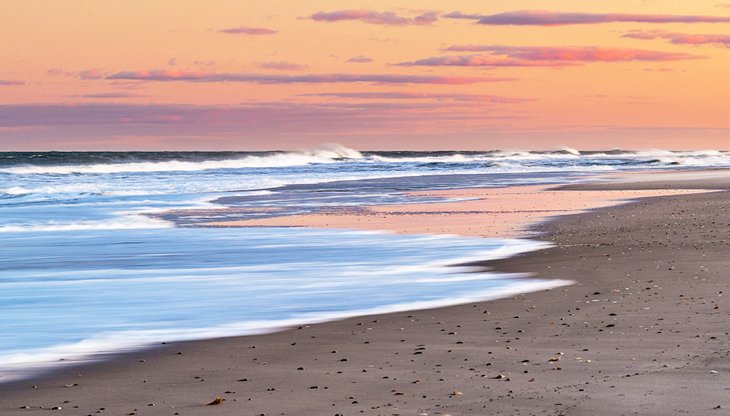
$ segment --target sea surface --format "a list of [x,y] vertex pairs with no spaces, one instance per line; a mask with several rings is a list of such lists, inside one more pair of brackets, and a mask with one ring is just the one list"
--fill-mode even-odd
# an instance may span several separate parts
[[205,228],[205,222],[312,212],[324,209],[357,208],[375,204],[438,203],[443,199],[407,196],[406,192],[429,189],[570,183],[604,172],[730,166],[729,152],[622,151],[584,152],[569,149],[553,152],[492,151],[488,152],[361,152],[334,145],[314,150],[295,152],[98,152],[0,153],[0,382],[66,363],[98,359],[110,353],[164,342],[260,333],[296,325],[365,314],[434,307],[506,296],[568,284],[561,280],[538,280],[519,275],[478,272],[459,263],[500,258],[546,247],[546,243],[528,240],[492,239],[437,235],[398,235],[382,232],[288,228]]

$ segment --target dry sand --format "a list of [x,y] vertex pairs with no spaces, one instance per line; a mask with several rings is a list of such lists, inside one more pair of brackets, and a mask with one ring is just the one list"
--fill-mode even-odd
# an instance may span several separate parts
[[[0,415],[68,414],[73,415],[458,415],[707,415],[730,414],[730,341],[727,326],[730,303],[725,300],[730,292],[730,200],[726,192],[648,198],[634,203],[563,217],[537,227],[542,239],[557,243],[557,247],[485,265],[502,271],[531,272],[539,276],[575,280],[577,285],[500,300],[431,310],[363,317],[300,328],[273,334],[166,345],[156,349],[122,355],[109,362],[69,369],[33,380],[0,386]],[[708,181],[656,182],[651,187],[730,188],[730,179]],[[617,184],[571,186],[582,189],[617,188]],[[224,399],[221,404],[205,406],[218,396]],[[624,188],[646,188],[640,184],[623,184]]]

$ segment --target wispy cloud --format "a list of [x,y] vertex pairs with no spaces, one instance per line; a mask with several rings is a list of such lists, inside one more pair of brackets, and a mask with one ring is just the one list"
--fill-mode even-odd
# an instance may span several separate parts
[[100,69],[96,68],[77,72],[75,75],[79,78],[84,80],[103,79],[106,75],[106,73]]
[[271,35],[276,33],[279,31],[271,29],[260,27],[238,26],[240,27],[222,29],[218,32],[229,34],[238,35],[250,35],[254,36],[263,35]]
[[507,97],[492,95],[467,94],[430,93],[412,92],[336,92],[332,93],[321,93],[299,94],[304,96],[330,97],[363,100],[417,100],[440,101],[473,102],[500,104],[510,104],[531,101],[528,99]]
[[508,46],[496,45],[455,45],[445,50],[455,52],[481,52],[477,54],[455,56],[438,56],[397,64],[403,66],[454,66],[477,67],[560,67],[598,62],[662,61],[676,61],[702,58],[702,56],[683,53],[675,53],[626,48],[600,47],[579,47],[575,46],[553,47]]
[[159,148],[198,148],[210,149],[210,145],[232,147],[257,145],[270,149],[271,143],[260,141],[275,138],[297,141],[314,139],[320,142],[325,137],[361,136],[371,138],[381,134],[450,134],[517,117],[486,106],[470,103],[445,105],[440,102],[380,102],[354,103],[338,101],[308,103],[276,102],[234,106],[213,105],[207,106],[181,105],[104,104],[100,103],[76,104],[0,105],[0,148],[86,148],[93,147],[105,149],[130,147],[130,143],[137,143],[136,147],[148,147],[159,140],[166,143]]
[[304,65],[285,61],[272,61],[270,62],[264,62],[257,65],[262,68],[289,71],[287,70],[297,71],[306,69],[308,65]]
[[26,82],[14,80],[0,80],[0,86],[15,86],[24,85],[25,83]]
[[265,124],[266,120],[306,121],[306,115],[330,116],[337,114],[343,117],[342,121],[346,121],[348,117],[365,117],[395,116],[401,111],[407,111],[410,115],[420,118],[426,114],[410,113],[414,109],[450,114],[452,110],[434,102],[412,103],[376,102],[343,103],[324,102],[262,102],[242,105],[207,105],[151,104],[92,103],[70,104],[18,104],[0,105],[0,127],[56,126],[63,125],[75,126],[90,125],[110,126],[115,124],[128,126],[197,124],[202,122],[201,127],[208,125],[236,125]]
[[524,25],[553,26],[583,24],[594,24],[624,22],[643,23],[730,23],[730,17],[722,16],[680,15],[648,14],[608,13],[585,13],[561,12],[542,10],[522,10],[489,15],[475,14],[466,14],[458,11],[443,16],[450,18],[475,20],[478,24],[489,25]]
[[318,12],[309,16],[310,19],[321,22],[358,21],[370,24],[395,26],[416,25],[429,25],[435,23],[438,19],[437,13],[433,12],[429,12],[411,17],[400,16],[393,12],[379,12],[365,9],[355,10],[341,10],[329,12]]
[[399,66],[450,66],[473,67],[562,67],[574,65],[578,65],[578,62],[574,61],[543,60],[523,59],[517,59],[501,56],[498,54],[470,54],[472,55],[449,56],[438,56],[426,58],[395,64]]
[[318,74],[296,75],[259,74],[237,73],[219,73],[195,71],[153,70],[151,71],[123,71],[108,75],[105,79],[114,80],[132,80],[166,82],[180,81],[204,83],[215,82],[238,82],[264,84],[320,83],[371,83],[394,84],[471,84],[487,82],[501,82],[515,80],[508,77],[473,77],[428,75],[372,74]]
[[140,94],[129,93],[119,92],[109,92],[107,93],[93,93],[87,94],[71,95],[70,97],[86,98],[95,99],[106,99],[129,98],[134,98],[147,97],[146,95]]
[[369,57],[361,55],[357,55],[359,56],[355,56],[348,59],[347,62],[354,63],[368,63],[373,61],[373,59]]
[[622,37],[627,38],[640,39],[644,40],[665,39],[675,44],[690,45],[703,45],[708,44],[730,48],[730,35],[724,34],[693,34],[675,33],[663,31],[642,31],[638,30],[623,34]]

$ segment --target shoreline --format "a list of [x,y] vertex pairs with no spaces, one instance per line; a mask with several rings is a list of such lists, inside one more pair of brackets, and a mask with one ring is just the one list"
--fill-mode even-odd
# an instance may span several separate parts
[[[121,414],[228,414],[235,411],[244,414],[483,414],[488,407],[489,413],[548,410],[548,414],[590,414],[589,410],[613,414],[617,399],[643,414],[670,414],[686,408],[690,414],[705,413],[709,397],[720,401],[729,369],[727,363],[711,361],[722,358],[722,344],[728,342],[717,319],[700,322],[674,314],[679,305],[716,319],[721,312],[723,282],[688,281],[696,292],[676,294],[688,290],[647,267],[661,261],[672,275],[689,273],[689,265],[665,259],[668,247],[695,266],[702,262],[706,273],[723,271],[709,266],[722,260],[702,257],[698,249],[709,236],[695,225],[717,223],[727,193],[701,193],[692,195],[664,196],[563,217],[535,226],[544,233],[538,240],[556,240],[556,247],[486,264],[504,272],[536,272],[538,277],[572,278],[577,285],[498,300],[427,310],[352,318],[270,334],[178,343],[116,356],[115,360],[66,369],[36,380],[0,386],[0,409],[5,414],[36,414],[56,406],[80,414],[95,413],[100,408]],[[679,229],[687,236],[649,239],[647,224],[661,225],[674,233]],[[693,397],[680,400],[683,386],[702,386],[704,392],[691,388]],[[637,335],[648,336],[665,351],[650,349]],[[586,184],[564,187],[573,190],[617,185],[613,184]],[[648,327],[674,326],[674,332],[649,333]],[[203,406],[217,395],[228,399],[219,406]],[[699,208],[690,223],[685,222],[688,206]],[[715,189],[728,189],[730,181],[720,182]],[[651,392],[642,386],[651,378]],[[658,211],[674,215],[657,218]],[[644,234],[631,229],[641,224]],[[677,187],[680,182],[658,184]],[[669,315],[674,321],[663,324]]]
[[531,237],[530,227],[561,216],[575,214],[595,209],[621,205],[642,198],[660,196],[683,195],[711,191],[704,189],[574,189],[570,192],[565,192],[565,185],[518,185],[500,188],[473,188],[412,192],[405,195],[416,197],[420,196],[444,198],[438,202],[367,206],[348,209],[325,210],[317,213],[274,216],[262,219],[215,221],[200,224],[209,227],[290,227],[385,231],[401,234],[443,234],[473,237],[522,239]]

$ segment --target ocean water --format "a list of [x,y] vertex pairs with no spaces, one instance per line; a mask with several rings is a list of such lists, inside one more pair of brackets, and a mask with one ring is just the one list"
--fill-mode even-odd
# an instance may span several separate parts
[[485,239],[438,235],[396,235],[383,232],[281,228],[228,229],[201,227],[206,221],[311,212],[325,208],[442,201],[404,194],[415,190],[578,182],[592,174],[622,170],[674,169],[730,166],[730,154],[716,151],[690,152],[646,151],[578,152],[569,148],[558,152],[364,152],[333,146],[324,149],[296,152],[0,153],[0,382],[65,363],[96,359],[112,352],[164,342],[266,332],[294,325],[372,313],[426,308],[494,298],[568,284],[562,280],[537,280],[526,276],[479,272],[456,263],[501,258],[545,247],[545,243],[529,240]]

